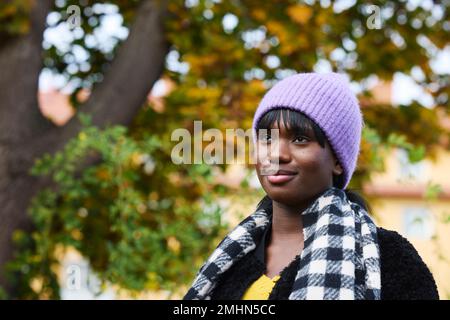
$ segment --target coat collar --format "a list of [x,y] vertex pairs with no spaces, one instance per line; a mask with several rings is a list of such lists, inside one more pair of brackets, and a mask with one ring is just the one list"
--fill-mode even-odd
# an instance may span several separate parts
[[270,221],[263,234],[260,241],[259,241],[255,250],[255,256],[261,263],[265,265],[265,250],[266,246],[270,243],[272,226],[272,221],[270,218]]

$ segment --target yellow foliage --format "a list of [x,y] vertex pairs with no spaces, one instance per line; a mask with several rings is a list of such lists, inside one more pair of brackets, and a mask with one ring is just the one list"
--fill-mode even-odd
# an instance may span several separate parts
[[151,191],[153,192],[150,192],[149,197],[149,199],[155,201],[159,200],[159,193],[155,191]]
[[97,169],[96,175],[99,179],[104,180],[106,181],[110,179],[111,177],[109,173],[106,169],[99,169],[98,171]]
[[174,252],[176,254],[180,253],[181,245],[179,241],[176,237],[172,236],[171,236],[167,238],[167,245],[170,251]]
[[232,52],[232,58],[236,60],[240,60],[240,59],[244,58],[245,53],[243,52],[245,51],[239,48],[236,49],[230,52]]
[[173,185],[178,186],[182,184],[182,179],[181,175],[177,172],[173,172],[168,175],[168,179],[172,184]]
[[86,140],[87,136],[84,132],[80,132],[82,133],[79,133],[78,137],[80,141],[82,141]]
[[137,152],[133,152],[131,156],[131,163],[133,167],[139,167],[143,162],[143,158],[141,154]]
[[254,80],[249,81],[245,87],[244,88],[244,95],[242,100],[241,101],[241,106],[243,110],[248,111],[250,115],[255,109],[266,89],[264,86],[262,81],[254,79]]
[[289,16],[293,21],[302,25],[306,24],[308,22],[312,15],[312,10],[309,6],[303,5],[294,5],[287,8],[287,13]]
[[83,235],[79,229],[74,229],[73,231],[72,229],[71,235],[73,238],[73,239],[77,240],[81,240],[83,237]]
[[187,93],[187,97],[193,99],[206,100],[217,99],[219,98],[221,94],[221,90],[218,88],[209,87],[205,88],[192,87]]
[[268,21],[266,25],[269,32],[276,35],[281,43],[284,43],[288,38],[288,34],[283,25],[279,22],[272,20],[270,21]]
[[8,16],[12,16],[16,14],[17,12],[17,6],[13,4],[8,4],[3,7],[1,12],[0,13],[0,17]]
[[294,53],[295,47],[292,43],[293,42],[286,42],[280,47],[280,51],[282,55],[290,55],[293,51]]
[[267,18],[266,12],[263,9],[257,8],[251,11],[251,15],[257,20],[261,21],[265,21]]
[[328,19],[329,19],[329,15],[328,15],[327,11],[319,11],[319,12],[315,17],[315,19],[317,23],[317,25],[322,26],[326,24]]
[[158,280],[158,274],[154,272],[149,272],[148,275],[148,280],[147,285],[146,285],[148,289],[153,290],[159,290],[160,288],[160,286]]
[[195,73],[203,69],[212,67],[215,64],[220,60],[217,54],[197,55],[191,54],[187,54],[184,56],[184,60],[190,65],[190,69]]
[[297,42],[298,46],[302,49],[306,49],[309,48],[310,43],[309,42],[307,35],[304,33],[299,33],[297,38]]
[[41,291],[43,287],[43,278],[39,276],[34,278],[33,278],[30,283],[30,286],[34,292],[38,293],[41,292]]

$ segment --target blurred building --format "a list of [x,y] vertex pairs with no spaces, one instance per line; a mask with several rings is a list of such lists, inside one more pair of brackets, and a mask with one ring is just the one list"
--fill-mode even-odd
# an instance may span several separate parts
[[65,124],[75,113],[75,111],[71,105],[69,99],[69,95],[63,93],[57,90],[52,89],[44,91],[40,91],[38,94],[38,98],[39,106],[43,115],[47,118],[54,122],[55,124],[60,126]]
[[[385,173],[375,174],[370,184],[364,187],[365,193],[373,199],[371,203],[377,223],[384,228],[397,231],[412,243],[432,272],[437,283],[441,299],[450,299],[450,249],[448,245],[450,241],[450,170],[450,154],[447,150],[447,142],[443,140],[442,147],[438,152],[435,160],[426,159],[414,164],[410,163],[406,152],[400,149],[392,151],[385,159]],[[386,103],[392,103],[392,89],[390,83],[381,83],[372,89],[374,99],[379,102]],[[447,118],[442,118],[442,125],[450,129]]]
[[[450,241],[450,173],[448,169],[450,165],[450,153],[443,150],[439,151],[435,161],[426,160],[413,164],[409,163],[406,153],[402,150],[395,150],[386,158],[386,169],[384,173],[375,175],[371,184],[365,186],[365,193],[374,199],[371,202],[375,218],[379,226],[398,232],[412,243],[432,272],[437,283],[441,299],[450,299],[450,249],[448,245]],[[425,195],[433,188],[437,185],[440,190],[435,198],[429,198]]]

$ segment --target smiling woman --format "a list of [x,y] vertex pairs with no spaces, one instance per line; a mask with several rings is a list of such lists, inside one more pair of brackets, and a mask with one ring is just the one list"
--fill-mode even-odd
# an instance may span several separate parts
[[[342,187],[342,168],[335,156],[320,127],[303,114],[299,112],[284,108],[268,111],[258,123],[257,130],[268,129],[278,129],[277,141],[278,153],[277,165],[278,169],[274,175],[264,175],[261,169],[261,161],[256,166],[258,176],[265,191],[270,194],[272,199],[276,199],[280,202],[297,206],[302,199],[305,203],[296,209],[305,209],[312,198],[322,191],[331,186]],[[268,135],[262,139],[258,139],[258,144],[267,145],[272,143],[272,138]]]
[[[377,227],[370,215],[363,199],[345,189],[349,183],[357,164],[363,121],[358,102],[345,79],[341,75],[333,73],[325,74],[308,73],[290,76],[279,82],[265,94],[256,111],[253,123],[255,143],[266,147],[257,151],[267,149],[267,145],[274,144],[278,150],[267,157],[257,157],[256,170],[262,186],[267,194],[258,205],[257,209],[227,235],[200,270],[184,299],[321,299],[326,300],[337,299],[439,299],[436,285],[431,273],[411,244],[397,233]],[[264,170],[267,163],[276,165],[276,170],[268,172]],[[271,132],[274,128],[276,132],[276,140],[271,134],[257,135],[258,131]]]

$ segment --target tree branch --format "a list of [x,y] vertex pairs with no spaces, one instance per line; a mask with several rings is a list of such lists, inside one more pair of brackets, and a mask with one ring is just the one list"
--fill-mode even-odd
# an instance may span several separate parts
[[[89,99],[80,107],[81,111],[92,116],[93,124],[100,127],[110,124],[117,124],[128,125],[141,107],[154,84],[160,77],[163,71],[169,46],[166,40],[162,22],[167,13],[167,1],[149,0],[144,0],[138,9],[136,18],[131,28],[129,37],[118,50],[117,54],[105,76],[103,81],[95,87]],[[78,119],[74,116],[65,127],[54,128],[36,142],[34,148],[37,152],[44,151],[51,153],[61,148],[67,141],[78,133],[81,127]]]
[[0,139],[3,143],[14,144],[27,139],[31,137],[36,136],[36,132],[46,129],[52,125],[41,113],[38,107],[37,95],[39,74],[42,68],[42,41],[46,18],[53,4],[53,0],[46,0],[44,1],[34,1],[30,14],[30,31],[25,35],[16,37],[9,40],[7,45],[3,46],[0,51],[0,68],[1,72],[0,81]]

